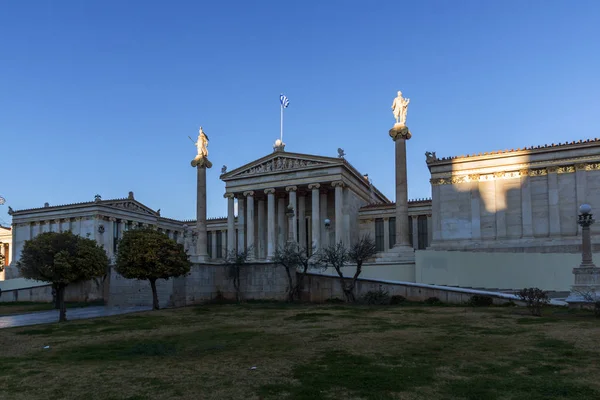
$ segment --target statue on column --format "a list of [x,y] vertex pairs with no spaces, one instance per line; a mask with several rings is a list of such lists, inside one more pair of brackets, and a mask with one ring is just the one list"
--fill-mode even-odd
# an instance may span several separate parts
[[393,114],[396,120],[396,124],[406,126],[406,118],[408,105],[411,99],[402,97],[402,92],[398,90],[398,96],[394,100],[391,109],[393,110]]
[[192,167],[200,166],[204,166],[208,168],[212,168],[212,163],[208,159],[208,148],[207,150],[209,140],[208,136],[204,132],[202,127],[200,127],[197,141],[194,141],[190,138],[197,148],[197,155],[192,162]]

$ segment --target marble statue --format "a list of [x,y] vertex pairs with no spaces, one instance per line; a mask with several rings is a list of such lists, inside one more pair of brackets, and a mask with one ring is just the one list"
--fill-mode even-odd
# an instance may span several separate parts
[[200,127],[199,132],[198,139],[195,143],[198,151],[198,156],[203,158],[207,158],[208,156],[208,151],[207,149],[209,140],[207,135],[204,132],[202,127]]
[[14,211],[11,206],[8,206],[8,214],[12,216],[14,212]]
[[225,165],[223,165],[221,170],[221,174],[225,174],[227,171],[227,166]]
[[437,160],[436,154],[437,153],[428,151],[426,152],[425,153],[426,157],[426,161],[433,161]]
[[402,125],[406,125],[406,120],[407,110],[410,99],[402,97],[402,92],[398,90],[398,96],[394,100],[392,106],[393,114],[396,120],[396,124]]
[[338,148],[337,153],[338,151],[338,158],[344,158],[345,154],[344,150],[342,148]]

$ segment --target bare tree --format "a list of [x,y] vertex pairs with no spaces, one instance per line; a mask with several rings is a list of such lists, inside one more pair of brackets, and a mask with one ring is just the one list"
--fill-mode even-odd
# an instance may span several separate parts
[[236,301],[240,302],[241,298],[240,279],[241,269],[248,261],[251,253],[251,249],[247,249],[243,251],[230,250],[227,254],[225,258],[225,265],[228,266],[228,277],[232,280],[236,294]]
[[[322,248],[317,256],[318,262],[333,267],[339,276],[342,289],[347,302],[356,302],[355,289],[357,280],[361,273],[364,262],[373,257],[377,252],[375,243],[369,235],[364,235],[348,249],[342,242]],[[356,263],[356,271],[351,279],[345,278],[342,271],[343,267],[347,266],[348,262]]]
[[[273,254],[272,261],[276,264],[281,266],[285,269],[288,280],[288,301],[293,302],[295,298],[300,298],[300,291],[306,274],[310,266],[310,261],[311,257],[308,253],[307,248],[301,246],[297,243],[293,242],[288,242],[282,247],[278,247]],[[299,267],[300,269],[300,275],[297,274]],[[294,277],[297,280],[294,282]]]

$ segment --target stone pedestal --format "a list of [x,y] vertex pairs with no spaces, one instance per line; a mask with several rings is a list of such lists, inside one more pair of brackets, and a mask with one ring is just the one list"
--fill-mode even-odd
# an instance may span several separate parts
[[395,211],[396,225],[396,241],[392,249],[386,251],[383,257],[377,261],[386,262],[414,262],[414,250],[410,245],[408,219],[408,201],[407,178],[406,147],[406,141],[410,139],[412,135],[407,126],[403,124],[396,123],[392,129],[388,133],[395,143],[395,165],[396,187],[396,207]]
[[596,267],[592,259],[592,251],[590,229],[590,225],[594,223],[591,214],[583,214],[579,216],[578,224],[582,227],[582,261],[579,267],[573,268],[574,280],[574,284],[566,301],[573,308],[592,308],[595,302],[600,300],[600,268]]
[[205,157],[197,156],[190,164],[197,169],[197,220],[196,224],[197,236],[195,255],[191,257],[193,262],[197,262],[201,263],[209,260],[207,248],[207,229],[206,218],[207,214],[206,197],[206,169],[212,167],[212,163]]

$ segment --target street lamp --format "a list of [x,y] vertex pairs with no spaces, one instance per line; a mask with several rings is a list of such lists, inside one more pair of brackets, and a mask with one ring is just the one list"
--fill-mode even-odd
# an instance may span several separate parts
[[571,288],[571,291],[566,301],[572,307],[588,307],[596,301],[600,292],[600,269],[595,266],[592,259],[592,250],[590,226],[596,221],[593,218],[592,209],[589,204],[582,204],[579,208],[578,223],[582,228],[582,259],[581,264],[577,267],[573,268],[574,282]]

